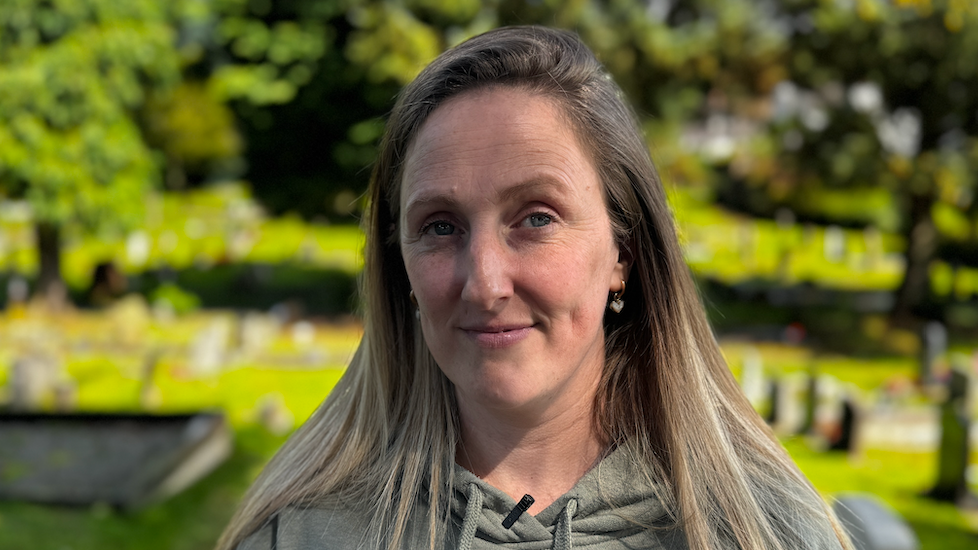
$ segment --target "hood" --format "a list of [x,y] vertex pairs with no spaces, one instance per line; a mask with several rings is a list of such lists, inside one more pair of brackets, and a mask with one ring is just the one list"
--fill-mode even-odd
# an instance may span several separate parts
[[644,548],[659,547],[657,540],[677,529],[659,529],[657,537],[649,533],[649,527],[668,527],[673,524],[654,487],[642,481],[644,477],[634,465],[627,448],[617,449],[586,474],[572,489],[536,515],[524,512],[509,530],[502,526],[502,521],[517,504],[513,499],[460,466],[455,466],[454,491],[452,502],[452,522],[462,527],[456,548],[467,550],[500,545],[521,550],[569,549],[571,533],[575,547],[601,546],[613,540],[631,547],[633,542]]

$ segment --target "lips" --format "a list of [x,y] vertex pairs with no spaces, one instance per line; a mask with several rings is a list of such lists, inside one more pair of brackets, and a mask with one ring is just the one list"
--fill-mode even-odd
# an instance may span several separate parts
[[514,345],[527,337],[533,329],[533,325],[495,325],[491,326],[473,326],[463,327],[460,329],[482,347],[491,348],[502,348]]

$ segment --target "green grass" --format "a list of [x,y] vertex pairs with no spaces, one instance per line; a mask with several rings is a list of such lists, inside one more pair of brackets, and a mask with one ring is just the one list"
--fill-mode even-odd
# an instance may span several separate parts
[[[183,350],[198,332],[222,313],[205,312],[162,323],[150,319],[127,336],[129,344],[112,344],[106,334],[117,335],[128,317],[114,318],[112,314],[83,313],[52,324],[58,328],[50,349],[75,349],[65,367],[78,386],[78,407],[83,410],[139,411],[140,373],[146,354],[153,348],[165,349],[155,375],[156,388],[152,409],[162,413],[217,408],[225,411],[236,433],[235,453],[228,462],[187,491],[171,499],[134,512],[121,512],[102,505],[71,508],[0,502],[0,550],[80,550],[110,548],[136,548],[142,550],[202,550],[211,548],[250,482],[285,439],[259,425],[259,409],[269,403],[277,403],[288,424],[297,425],[307,418],[337,381],[359,337],[359,327],[318,327],[312,343],[301,349],[286,330],[268,344],[265,354],[255,360],[234,362],[218,375],[207,377],[193,375]],[[859,457],[813,451],[800,438],[786,440],[785,446],[818,489],[827,496],[854,491],[875,493],[911,523],[926,550],[975,548],[978,543],[978,517],[920,496],[933,481],[936,458],[932,453],[907,453],[866,448]],[[813,366],[870,394],[890,382],[912,376],[914,362],[904,357],[858,358],[818,354],[807,348],[781,345],[753,345],[725,342],[723,351],[736,374],[747,353],[759,353],[769,375],[804,371]],[[325,361],[302,367],[302,354],[313,348],[333,350]],[[6,380],[10,349],[0,351],[0,385]],[[16,333],[13,322],[0,320],[0,338]]]
[[[63,274],[68,285],[79,292],[90,284],[93,266],[109,259],[130,276],[164,266],[177,270],[227,263],[294,263],[355,273],[362,267],[363,235],[355,225],[338,226],[307,222],[295,216],[268,218],[242,182],[228,182],[181,193],[160,193],[147,197],[144,224],[125,235],[90,235],[75,227],[64,228]],[[794,223],[780,227],[774,220],[753,218],[724,210],[689,188],[669,188],[669,200],[674,210],[687,261],[696,275],[732,285],[752,280],[781,285],[812,283],[822,287],[849,290],[894,290],[902,275],[905,242],[895,232],[855,230]],[[0,232],[4,237],[0,251],[0,271],[14,271],[31,275],[38,269],[29,211],[9,205],[0,211]],[[978,269],[935,262],[932,266],[933,289],[938,296],[966,300],[978,294]],[[838,241],[843,249],[837,257],[826,257],[826,240]]]
[[837,452],[826,453],[812,450],[799,437],[785,441],[785,446],[801,469],[823,495],[830,498],[834,495],[853,492],[871,493],[888,504],[911,525],[919,539],[923,550],[971,550],[978,547],[978,512],[965,513],[949,503],[936,502],[921,495],[932,486],[935,479],[937,458],[934,453],[911,453],[888,450],[869,449],[856,457]]

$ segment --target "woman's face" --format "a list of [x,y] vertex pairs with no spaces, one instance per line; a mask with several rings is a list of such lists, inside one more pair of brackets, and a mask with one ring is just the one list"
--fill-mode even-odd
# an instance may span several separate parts
[[424,338],[438,365],[455,386],[460,404],[479,403],[490,408],[551,407],[560,403],[589,406],[601,375],[604,359],[603,318],[610,291],[620,290],[624,274],[595,166],[555,104],[545,98],[508,88],[462,95],[437,108],[422,127],[408,151],[401,190],[400,242],[407,273],[417,299]]

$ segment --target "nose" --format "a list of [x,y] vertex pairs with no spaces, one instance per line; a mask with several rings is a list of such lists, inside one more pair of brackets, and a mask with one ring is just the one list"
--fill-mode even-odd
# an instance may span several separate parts
[[467,245],[463,268],[464,283],[460,299],[484,310],[493,310],[513,294],[513,283],[510,271],[512,260],[512,254],[503,237],[490,231],[478,233],[474,232]]

